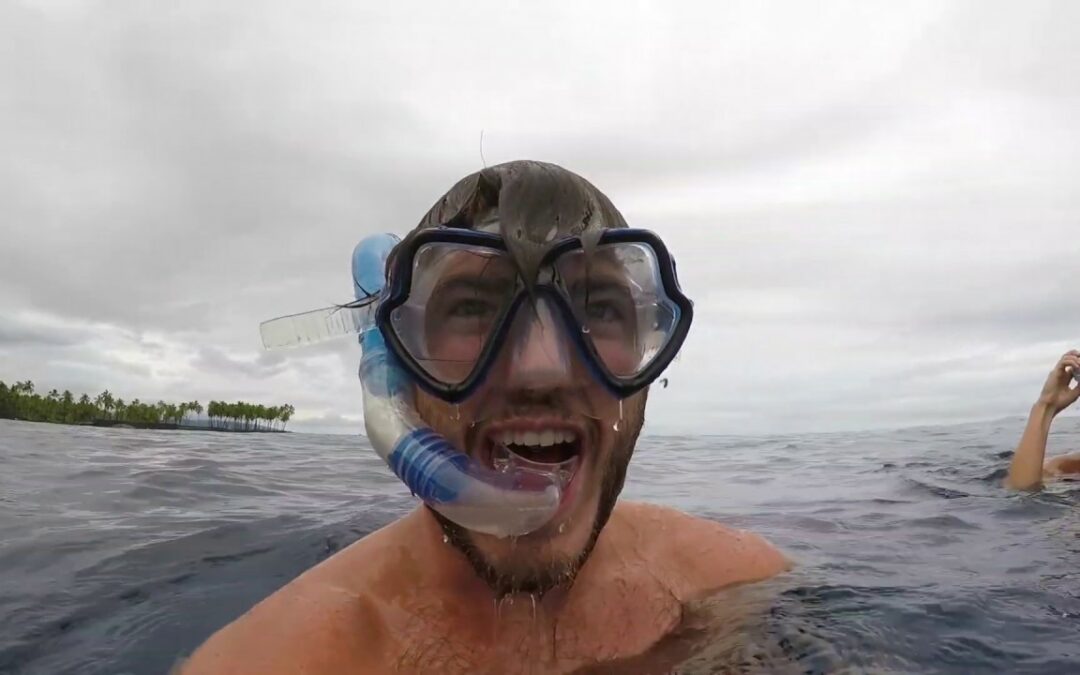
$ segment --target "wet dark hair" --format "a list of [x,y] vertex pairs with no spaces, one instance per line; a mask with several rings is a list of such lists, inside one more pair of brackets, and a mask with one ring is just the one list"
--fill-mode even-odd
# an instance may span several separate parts
[[[626,221],[605,194],[579,175],[554,164],[528,160],[519,160],[486,168],[461,179],[433,205],[406,239],[427,228],[442,226],[476,229],[490,222],[495,222],[523,279],[528,283],[535,277],[540,261],[552,243],[568,236],[580,237],[587,255],[592,250],[604,229],[628,227]],[[393,269],[394,256],[390,255],[387,270]]]

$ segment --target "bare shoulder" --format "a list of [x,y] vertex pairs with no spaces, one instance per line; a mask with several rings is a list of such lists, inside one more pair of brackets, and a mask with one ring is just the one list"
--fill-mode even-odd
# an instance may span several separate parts
[[1071,454],[1055,457],[1047,461],[1044,468],[1044,474],[1050,477],[1054,477],[1077,474],[1080,474],[1080,453],[1075,453]]
[[778,575],[791,567],[790,561],[774,546],[761,536],[748,531],[729,527],[715,521],[690,515],[668,507],[630,502],[620,503],[617,513],[637,534],[638,539],[644,543],[641,550],[659,574],[663,576],[680,600],[688,601],[728,586],[759,581]]
[[366,592],[372,566],[361,564],[375,555],[395,525],[391,525],[358,541],[295,579],[212,636],[179,669],[179,675],[246,674],[367,672],[379,670],[387,640],[385,624],[377,601]]

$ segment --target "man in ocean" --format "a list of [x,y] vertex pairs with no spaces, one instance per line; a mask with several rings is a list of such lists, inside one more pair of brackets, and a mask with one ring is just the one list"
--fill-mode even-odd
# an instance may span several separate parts
[[1044,481],[1070,477],[1080,477],[1080,453],[1059,456],[1044,462],[1049,431],[1056,416],[1080,399],[1080,378],[1075,377],[1080,371],[1080,351],[1072,350],[1062,356],[1049,375],[1038,398],[1030,413],[1026,427],[1013,458],[1006,481],[1008,487],[1024,490],[1039,488]]
[[[181,669],[187,675],[218,673],[560,673],[630,664],[681,628],[688,605],[724,589],[773,577],[789,568],[785,556],[759,536],[660,506],[617,501],[644,418],[648,388],[681,347],[692,313],[678,286],[673,263],[656,235],[630,229],[607,197],[584,179],[556,165],[523,161],[488,168],[458,181],[389,257],[386,274],[403,299],[385,318],[391,347],[410,372],[418,417],[467,456],[481,476],[510,465],[524,483],[560,480],[557,507],[542,526],[515,537],[470,530],[471,515],[428,502],[314,567],[210,638]],[[512,522],[510,501],[487,516],[494,522]]]

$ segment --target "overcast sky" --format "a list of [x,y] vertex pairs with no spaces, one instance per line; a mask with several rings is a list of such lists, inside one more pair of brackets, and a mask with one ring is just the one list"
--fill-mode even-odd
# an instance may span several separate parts
[[0,10],[0,380],[33,379],[40,389],[109,390],[128,399],[235,399],[297,406],[297,428],[360,432],[359,348],[351,339],[287,353],[261,351],[259,321],[350,299],[350,249],[366,233],[409,230],[448,187],[468,173],[486,164],[525,158],[554,162],[582,174],[612,198],[632,225],[659,231],[677,259],[685,291],[696,301],[695,325],[665,389],[654,388],[646,427],[655,432],[745,433],[851,429],[980,419],[1025,413],[1061,352],[1080,341],[1080,3],[1068,2],[554,2],[138,2],[131,0],[7,0]]

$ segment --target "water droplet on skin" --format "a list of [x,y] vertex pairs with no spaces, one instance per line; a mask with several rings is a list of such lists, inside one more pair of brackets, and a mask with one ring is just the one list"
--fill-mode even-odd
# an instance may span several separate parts
[[460,408],[458,404],[455,404],[452,409],[451,418],[452,420],[456,421],[460,420]]
[[613,430],[618,432],[624,415],[623,408],[623,402],[620,398],[618,405],[618,409],[619,413],[618,419],[613,425]]
[[449,536],[445,534],[444,534],[442,538],[442,540],[444,544],[448,544],[449,542]]
[[558,533],[561,534],[565,532],[566,527],[566,523],[564,522],[565,523],[560,523],[557,529]]
[[532,619],[535,623],[536,617],[536,602],[537,604],[536,596],[530,592],[529,596],[530,596],[532,608],[531,607]]
[[581,328],[581,332],[584,334],[589,334],[590,330],[589,330],[588,326],[584,325]]

